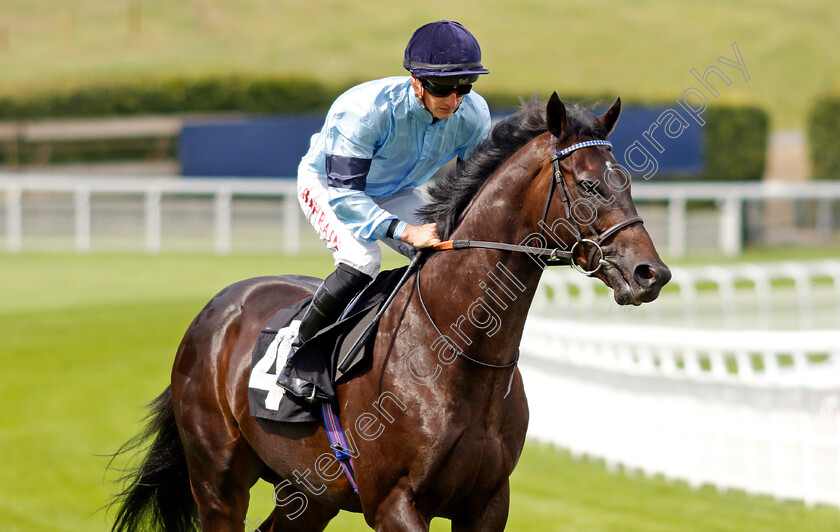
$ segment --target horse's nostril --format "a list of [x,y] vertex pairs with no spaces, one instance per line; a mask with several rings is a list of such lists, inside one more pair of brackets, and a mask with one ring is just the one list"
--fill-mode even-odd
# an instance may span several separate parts
[[634,275],[635,279],[639,285],[644,286],[649,285],[654,282],[656,277],[656,273],[653,268],[646,264],[642,264],[637,266],[634,270]]

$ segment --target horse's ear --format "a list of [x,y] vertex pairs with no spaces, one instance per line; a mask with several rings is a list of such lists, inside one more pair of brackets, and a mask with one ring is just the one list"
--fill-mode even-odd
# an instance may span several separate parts
[[597,120],[605,129],[608,135],[612,132],[618,120],[621,110],[621,101],[619,97],[604,114],[597,118]]
[[555,137],[559,139],[563,138],[565,132],[568,128],[566,109],[556,92],[553,92],[552,96],[548,99],[546,114],[547,129]]

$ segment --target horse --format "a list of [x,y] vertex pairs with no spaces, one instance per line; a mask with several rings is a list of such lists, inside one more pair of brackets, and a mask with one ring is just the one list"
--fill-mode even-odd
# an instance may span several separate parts
[[566,262],[611,287],[617,304],[636,305],[654,300],[670,277],[632,203],[629,175],[618,166],[606,140],[621,114],[620,98],[599,117],[583,106],[565,106],[555,92],[547,102],[532,98],[520,110],[497,123],[475,153],[431,187],[425,218],[437,223],[440,236],[462,245],[428,253],[423,266],[400,288],[379,322],[370,355],[352,378],[336,386],[337,402],[351,451],[358,495],[332,455],[325,427],[318,423],[277,423],[250,416],[247,391],[252,349],[263,324],[277,311],[312,295],[319,280],[298,276],[267,276],[236,282],[213,297],[190,324],[176,353],[169,387],[152,403],[146,430],[127,443],[120,453],[153,439],[144,462],[127,474],[127,487],[111,502],[120,508],[112,531],[133,531],[149,524],[168,531],[244,531],[250,489],[260,478],[275,485],[275,508],[258,529],[263,532],[321,531],[340,510],[362,513],[369,527],[379,532],[428,531],[433,517],[447,518],[455,532],[504,530],[509,511],[509,481],[524,445],[529,414],[522,378],[516,364],[525,320],[543,270],[551,262]]

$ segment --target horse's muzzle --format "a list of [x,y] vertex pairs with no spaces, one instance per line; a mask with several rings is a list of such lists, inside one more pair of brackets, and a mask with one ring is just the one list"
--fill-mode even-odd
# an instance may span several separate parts
[[613,289],[615,301],[622,305],[638,305],[655,300],[658,296],[662,287],[671,280],[671,270],[659,259],[632,265],[624,264],[620,261],[613,262],[611,267],[602,269],[604,282]]

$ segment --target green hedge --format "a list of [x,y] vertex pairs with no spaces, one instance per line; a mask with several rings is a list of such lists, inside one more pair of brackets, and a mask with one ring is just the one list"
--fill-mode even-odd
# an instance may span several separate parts
[[0,95],[0,119],[22,119],[168,113],[215,112],[233,111],[259,113],[315,112],[325,110],[340,91],[313,81],[299,78],[220,76],[194,79],[155,79],[130,82],[100,83],[59,87],[41,91],[22,92]]
[[703,153],[705,160],[704,178],[719,180],[760,180],[764,174],[769,132],[769,117],[763,109],[750,106],[710,106],[703,116],[707,122],[704,127]]
[[812,171],[812,178],[817,179],[840,179],[840,126],[840,93],[823,96],[816,101],[809,114],[807,127],[808,131],[808,141]]
[[[231,75],[196,78],[153,79],[55,87],[45,90],[32,90],[0,94],[0,120],[145,114],[203,112],[290,113],[307,113],[324,112],[332,102],[347,86],[329,86],[303,78]],[[705,177],[713,179],[760,179],[764,170],[768,130],[767,113],[755,107],[710,106],[704,114],[704,152],[706,164]],[[512,109],[519,105],[522,95],[482,92],[492,109]],[[611,103],[613,99],[565,95],[564,101],[604,102]],[[623,105],[636,105],[674,107],[674,102],[628,101]]]
[[[325,112],[339,94],[356,83],[339,86],[327,86],[318,82],[301,78],[230,76],[213,76],[200,78],[146,79],[130,82],[93,83],[85,85],[71,85],[52,87],[47,90],[34,90],[0,93],[0,120],[24,120],[28,119],[198,112],[292,113]],[[492,107],[498,109],[510,109],[520,106],[520,96],[502,93],[482,94]],[[566,98],[572,102],[578,99]]]

